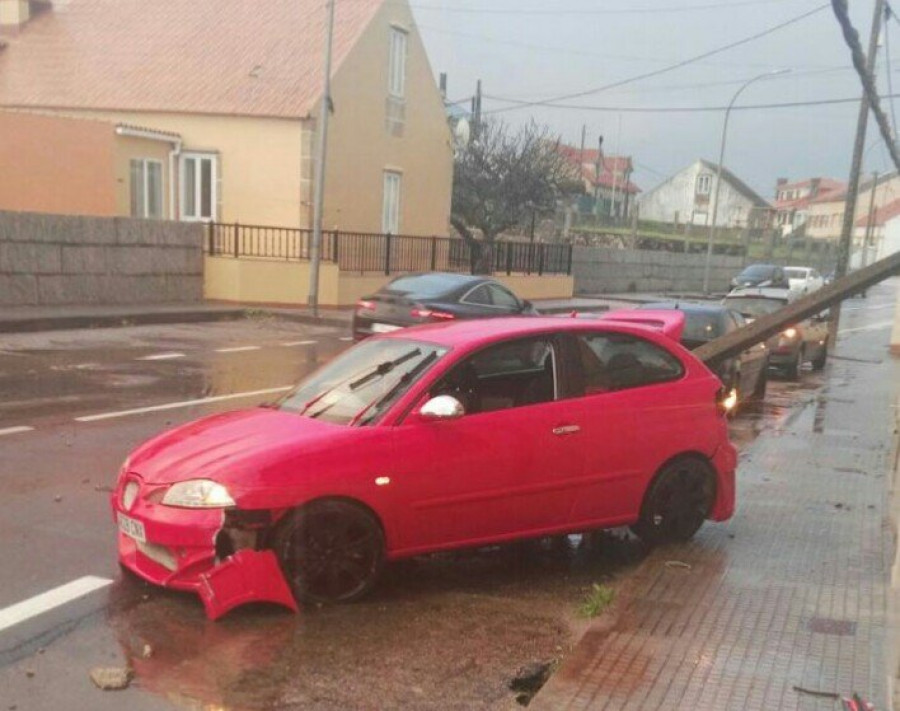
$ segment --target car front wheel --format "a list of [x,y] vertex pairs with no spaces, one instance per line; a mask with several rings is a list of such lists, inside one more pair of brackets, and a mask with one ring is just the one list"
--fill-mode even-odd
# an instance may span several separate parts
[[297,600],[301,602],[324,603],[352,602],[366,595],[375,586],[384,562],[384,537],[380,524],[370,511],[349,501],[339,500],[319,500],[311,503],[291,513],[281,522],[274,536],[274,546],[287,580]]
[[691,539],[709,515],[713,505],[715,494],[715,477],[711,467],[707,462],[695,457],[684,457],[666,464],[657,475],[646,492],[638,521],[631,529],[645,542],[650,545],[672,542],[682,542]]
[[802,346],[798,351],[793,361],[786,367],[785,372],[788,379],[792,381],[798,381],[800,377],[802,365],[804,361],[804,351]]

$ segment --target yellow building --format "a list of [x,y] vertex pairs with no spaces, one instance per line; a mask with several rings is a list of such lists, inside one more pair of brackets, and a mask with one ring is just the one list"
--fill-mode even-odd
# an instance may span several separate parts
[[[0,0],[0,108],[20,131],[0,131],[0,155],[8,156],[3,169],[16,175],[15,181],[0,182],[0,204],[6,209],[40,209],[87,214],[112,214],[308,228],[311,224],[315,141],[322,94],[326,3],[318,0],[72,0],[62,3]],[[406,0],[354,0],[337,3],[334,35],[332,109],[329,132],[324,221],[326,229],[432,235],[447,235],[452,183],[452,145],[442,101]],[[105,144],[103,123],[116,133],[114,193],[80,203],[84,189],[71,165],[56,173],[21,157],[23,149],[11,150],[22,130],[31,134],[43,128],[54,142],[74,136],[56,155],[61,165],[79,154],[90,177],[92,164],[107,159],[84,149],[80,135]],[[72,128],[24,120],[23,113],[84,120]],[[33,188],[57,197],[42,204]],[[19,164],[9,165],[11,155],[20,156]]]
[[[846,196],[846,189],[842,188],[823,193],[809,202],[806,224],[806,236],[834,241],[839,239],[842,228]],[[860,182],[854,218],[854,237],[862,237],[865,231],[865,225],[870,209],[879,210],[900,198],[900,177],[895,171],[878,177],[877,181],[871,178]]]

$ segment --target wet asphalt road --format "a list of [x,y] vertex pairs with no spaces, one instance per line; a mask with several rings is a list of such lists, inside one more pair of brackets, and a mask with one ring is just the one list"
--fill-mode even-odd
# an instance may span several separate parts
[[[502,708],[512,699],[503,682],[522,664],[562,655],[580,626],[572,613],[590,582],[627,574],[628,549],[588,556],[565,549],[512,548],[432,559],[392,569],[373,599],[363,604],[288,616],[277,611],[250,609],[209,624],[193,597],[164,593],[120,576],[115,562],[114,530],[108,507],[108,490],[124,457],[136,444],[163,429],[212,412],[252,405],[272,395],[255,395],[182,407],[185,401],[275,389],[289,385],[348,345],[343,332],[255,318],[241,322],[0,336],[0,605],[1,609],[88,574],[117,580],[88,611],[63,607],[12,649],[0,631],[0,709],[82,709],[229,708],[383,708],[402,705],[424,708]],[[772,378],[766,403],[749,408],[731,424],[737,446],[745,449],[761,430],[778,427],[816,396],[825,375],[806,372],[800,385]],[[886,345],[893,311],[894,286],[882,285],[846,305],[842,326],[845,336]],[[129,661],[138,677],[129,691],[100,693],[86,677],[90,667]],[[179,405],[121,416],[120,412]],[[142,659],[146,644],[153,652]]]

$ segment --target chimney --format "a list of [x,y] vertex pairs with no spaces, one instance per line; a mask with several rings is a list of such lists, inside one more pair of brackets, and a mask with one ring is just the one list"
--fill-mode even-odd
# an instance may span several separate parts
[[818,195],[819,190],[821,181],[821,178],[812,178],[810,181],[810,196],[814,197]]
[[447,97],[447,73],[442,72],[439,76],[439,88],[442,99],[446,101]]
[[776,187],[780,187],[783,185],[787,184],[788,180],[787,178],[778,178],[776,182]]
[[0,0],[0,32],[5,31],[16,31],[27,23],[31,16],[30,0]]

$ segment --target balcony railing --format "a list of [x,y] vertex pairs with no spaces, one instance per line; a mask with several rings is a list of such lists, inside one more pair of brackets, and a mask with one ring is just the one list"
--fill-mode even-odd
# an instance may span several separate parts
[[[365,273],[375,272],[387,275],[406,272],[431,271],[473,272],[478,256],[466,241],[456,238],[335,231],[325,231],[322,236],[321,261],[337,264],[341,271]],[[312,231],[306,229],[227,223],[209,223],[205,250],[209,255],[242,258],[298,261],[310,259]],[[494,243],[491,260],[494,273],[555,274],[571,274],[572,260],[572,245],[500,241]]]

